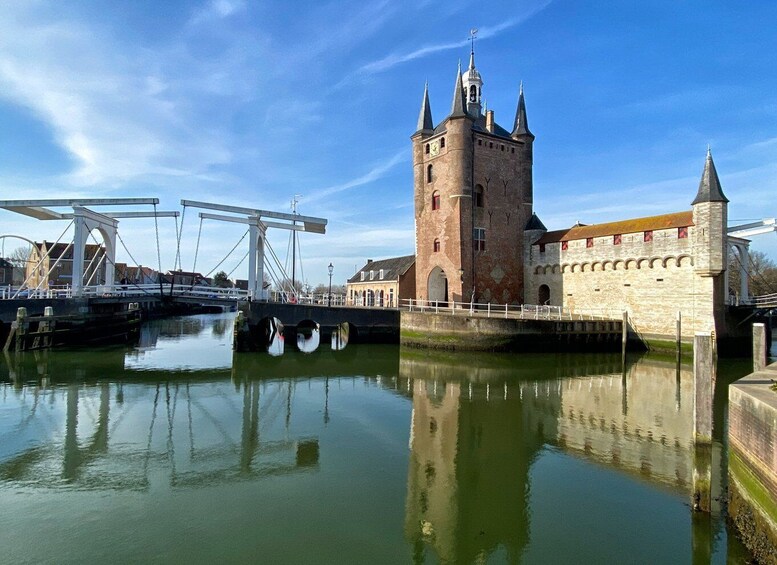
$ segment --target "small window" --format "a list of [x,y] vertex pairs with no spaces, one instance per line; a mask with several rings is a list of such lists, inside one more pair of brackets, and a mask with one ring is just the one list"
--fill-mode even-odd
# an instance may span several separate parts
[[613,237],[613,245],[617,245],[615,246],[621,245],[622,241],[622,234],[615,234]]
[[478,145],[481,146],[482,146],[482,140],[480,139],[478,139]]
[[440,148],[445,148],[445,139],[443,136],[440,140]]
[[489,142],[489,148],[493,148],[493,142]]
[[652,230],[648,230],[643,232],[643,241],[646,242],[652,242],[653,240],[653,232]]
[[363,270],[360,274],[360,280],[363,281],[365,280],[366,273]]
[[511,153],[514,154],[515,152],[515,148],[513,148],[515,147],[511,148]]
[[501,147],[501,151],[504,151],[505,149],[505,147],[502,143]]
[[425,147],[425,152],[427,155],[430,154],[430,144],[427,143]]
[[568,241],[562,241],[561,244],[561,250],[564,251],[568,250]]
[[594,239],[591,237],[586,239],[586,248],[593,248],[594,246]]
[[477,184],[475,188],[474,201],[474,206],[482,208],[484,205],[484,190],[482,185]]
[[474,248],[478,251],[485,251],[485,228],[474,228],[473,231]]
[[540,244],[539,245],[539,252],[541,253],[545,253],[546,249],[546,244],[542,243]]
[[433,167],[430,163],[427,168],[427,183],[431,183],[433,180]]
[[374,276],[375,274],[373,270],[372,269],[369,273],[369,278],[371,281],[374,280]]
[[436,210],[440,209],[440,196],[439,191],[434,191],[432,195],[432,210]]
[[435,239],[433,243],[433,252],[435,252],[435,253],[440,251],[440,241],[439,239]]
[[384,279],[384,269],[380,269],[379,274],[379,279],[382,280]]
[[688,227],[679,227],[678,230],[678,239],[683,239],[688,238]]

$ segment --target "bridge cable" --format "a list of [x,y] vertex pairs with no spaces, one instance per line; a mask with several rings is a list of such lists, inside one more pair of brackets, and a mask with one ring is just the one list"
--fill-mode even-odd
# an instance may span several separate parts
[[[57,239],[52,247],[49,248],[46,253],[42,255],[30,273],[20,286],[16,292],[11,298],[15,299],[25,286],[30,279],[37,273],[44,260],[48,258],[54,247],[59,243],[61,239],[70,227],[70,226],[74,224],[74,220],[71,220]],[[51,270],[63,259],[61,254],[53,266],[52,265],[47,273],[48,276],[51,272]],[[42,282],[33,290],[37,290]],[[37,252],[41,252],[39,248]]]
[[192,269],[192,273],[196,272],[196,267],[200,242],[201,235],[203,222],[204,218],[200,217],[200,221],[196,246],[195,250],[194,261]]
[[[142,271],[139,270],[141,266],[133,257],[117,230],[116,235],[122,246],[138,268],[138,273],[142,275]],[[154,296],[155,294],[150,292],[146,289],[141,287],[141,286],[137,281],[127,282],[127,285],[132,285],[147,295]],[[108,258],[106,252],[105,257],[114,269],[114,273],[117,267],[115,262]],[[89,233],[96,245],[100,245],[93,233]],[[161,273],[158,273],[158,277],[160,281],[160,287],[161,285]],[[160,297],[161,295],[161,289],[160,291]]]
[[250,227],[238,241],[222,260],[205,275],[203,276],[206,278],[218,268],[221,264],[225,262],[245,238],[248,234],[250,230]]
[[182,264],[181,257],[180,246],[184,224],[186,208],[188,207],[184,203],[182,212],[181,217],[180,229],[179,229],[177,217],[175,217],[177,236],[177,246],[176,259],[174,263],[174,270],[177,266],[178,269],[182,270]]
[[243,257],[228,274],[227,277],[228,279],[234,272],[243,262],[249,256],[250,252],[250,250],[246,252],[246,253]]

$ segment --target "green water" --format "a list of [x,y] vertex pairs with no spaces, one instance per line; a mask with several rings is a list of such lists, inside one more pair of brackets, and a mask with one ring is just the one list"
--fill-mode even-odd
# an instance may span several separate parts
[[[349,346],[342,352],[288,353],[278,359],[258,354],[231,354],[231,316],[202,316],[160,322],[144,327],[140,346],[87,352],[52,352],[0,359],[0,558],[2,563],[509,563],[742,563],[749,557],[727,528],[720,500],[714,501],[712,517],[693,516],[689,505],[692,471],[692,378],[690,367],[666,358],[629,358],[624,369],[619,355],[540,355],[434,354],[390,346]],[[716,394],[713,497],[722,497],[725,487],[725,385],[748,372],[748,361],[722,363]]]

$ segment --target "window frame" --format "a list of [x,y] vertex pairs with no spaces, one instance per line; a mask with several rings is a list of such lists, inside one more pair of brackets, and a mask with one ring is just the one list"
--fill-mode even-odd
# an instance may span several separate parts
[[439,191],[434,191],[432,194],[432,210],[435,211],[440,209],[441,202],[440,195]]
[[481,227],[474,227],[473,230],[473,247],[475,251],[486,251],[486,229]]

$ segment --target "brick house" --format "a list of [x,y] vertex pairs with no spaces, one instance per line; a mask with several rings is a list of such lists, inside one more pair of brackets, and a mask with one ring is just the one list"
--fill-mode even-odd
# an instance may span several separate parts
[[374,261],[370,260],[347,281],[346,289],[347,303],[353,305],[397,307],[401,300],[414,298],[416,288],[415,271],[415,255],[411,255]]

